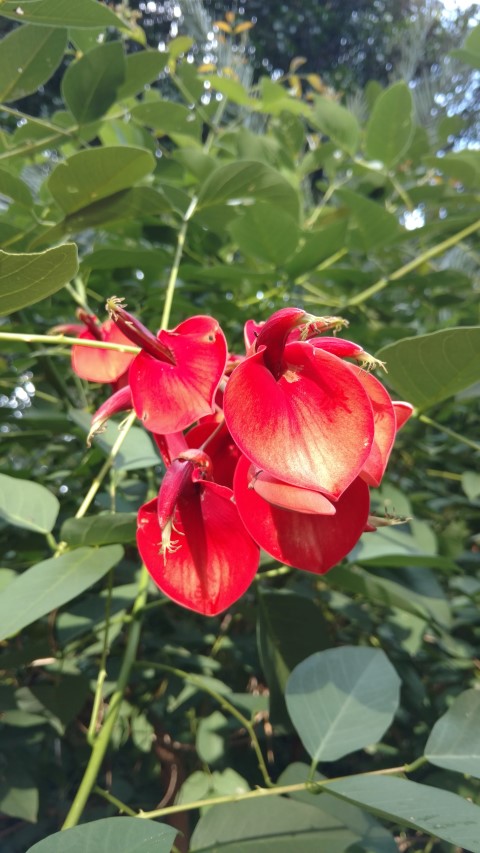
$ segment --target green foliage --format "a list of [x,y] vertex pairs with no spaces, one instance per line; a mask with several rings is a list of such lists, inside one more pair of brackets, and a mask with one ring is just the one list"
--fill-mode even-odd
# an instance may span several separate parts
[[[479,850],[478,641],[480,626],[478,431],[478,197],[480,157],[475,149],[448,150],[463,124],[458,114],[422,127],[406,80],[384,88],[376,81],[354,102],[328,89],[298,61],[287,80],[264,76],[250,86],[240,50],[229,53],[232,66],[198,73],[191,38],[181,35],[162,52],[151,49],[131,9],[87,0],[5,0],[0,13],[12,29],[0,42],[0,95],[5,103],[0,141],[0,270],[1,355],[0,596],[0,797],[2,853],[91,851],[223,851],[237,853],[308,851],[393,853],[398,849]],[[381,490],[372,490],[372,511],[380,528],[364,536],[345,562],[322,577],[277,566],[266,555],[251,590],[227,614],[209,620],[179,609],[147,581],[134,544],[137,507],[157,493],[163,470],[157,447],[143,428],[116,420],[86,448],[92,415],[112,389],[80,380],[70,368],[70,340],[48,337],[52,327],[75,324],[77,307],[104,319],[104,300],[116,294],[153,331],[160,326],[169,284],[176,284],[169,329],[193,314],[212,314],[225,329],[232,353],[243,354],[242,325],[249,318],[261,321],[278,308],[296,304],[315,315],[343,315],[351,324],[347,335],[386,362],[385,384],[417,409],[399,434]],[[40,116],[30,116],[22,99],[50,81],[57,99]],[[479,29],[471,31],[457,57],[475,66]]]

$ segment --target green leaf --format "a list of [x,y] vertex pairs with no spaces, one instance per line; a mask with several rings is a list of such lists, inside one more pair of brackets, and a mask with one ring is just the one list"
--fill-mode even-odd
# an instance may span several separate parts
[[53,528],[59,512],[60,506],[58,499],[45,487],[35,482],[0,474],[0,517],[4,518],[7,522],[15,526],[41,533],[49,533]]
[[310,655],[328,647],[330,643],[328,627],[318,606],[310,599],[287,590],[271,591],[260,591],[258,602],[257,641],[262,668],[266,678],[270,693],[270,713],[273,721],[289,723],[289,718],[285,707],[284,692],[288,678],[293,668]]
[[226,77],[221,77],[215,74],[202,75],[202,79],[210,83],[213,89],[223,95],[229,100],[236,104],[244,106],[250,106],[253,102],[249,96],[248,92],[240,82],[234,79]]
[[454,57],[476,69],[480,69],[480,24],[478,24],[469,31],[462,48],[450,51],[450,55]]
[[100,549],[84,548],[39,563],[24,572],[4,590],[0,599],[0,639],[5,639],[79,595],[103,577],[121,558],[123,551],[120,545],[111,545]]
[[443,330],[420,336],[405,338],[381,349],[377,357],[386,362],[388,370],[388,383],[404,398],[420,409],[426,409],[452,396],[471,385],[480,379],[480,360],[478,356],[480,349],[480,326],[472,327],[465,326]]
[[473,501],[480,496],[480,475],[472,471],[466,471],[460,476],[462,477],[461,481],[463,490],[469,499]]
[[[314,807],[336,819],[357,836],[358,842],[362,850],[366,850],[370,853],[398,853],[398,849],[395,841],[390,833],[378,823],[374,817],[353,805],[340,801],[329,793],[326,786],[319,797],[318,792],[313,793],[307,789],[293,792],[287,796],[292,799]],[[309,766],[299,762],[295,762],[287,767],[280,776],[277,784],[281,786],[298,784],[307,781],[322,781],[327,778],[316,771],[312,776]]]
[[173,61],[183,54],[185,54],[193,45],[194,41],[192,37],[188,36],[179,36],[169,41],[168,47],[168,52]]
[[402,229],[396,217],[380,204],[352,191],[345,189],[339,189],[336,193],[342,201],[351,211],[352,218],[360,233],[364,250],[367,251],[379,249],[396,239],[402,233]]
[[23,254],[11,254],[0,250],[0,315],[8,314],[35,303],[58,291],[73,278],[78,269],[77,248],[74,243],[68,243],[39,253]]
[[126,25],[105,5],[94,0],[77,0],[73,3],[69,0],[23,0],[19,3],[15,0],[7,0],[0,5],[0,15],[24,24],[29,23],[60,28],[71,27],[87,28],[94,27],[116,27],[120,29],[126,29]]
[[168,63],[169,53],[162,53],[156,50],[147,49],[130,54],[125,57],[125,77],[124,81],[117,91],[117,99],[121,100],[125,98],[133,96],[142,91],[145,86],[155,81],[164,70]]
[[61,87],[63,99],[79,124],[84,124],[95,120],[101,117],[115,101],[118,87],[125,81],[125,65],[123,49],[121,42],[110,42],[94,48],[70,64],[63,77]]
[[27,185],[18,177],[3,169],[0,169],[0,195],[18,203],[25,207],[31,209],[33,205],[32,195]]
[[[409,584],[407,575],[407,582],[403,584],[396,581],[356,567],[337,566],[332,577],[333,584],[343,591],[363,596],[369,601],[389,607],[395,607],[429,621],[433,620],[443,627],[448,629],[451,624],[451,614],[449,605],[441,587],[433,574],[427,576],[432,583],[432,587],[424,596]],[[429,570],[425,568],[419,578]]]
[[344,647],[317,653],[306,659],[293,670],[286,687],[286,704],[293,723],[306,749],[314,761],[333,761],[370,744],[379,741],[391,723],[398,706],[400,681],[395,671],[383,651],[362,647]]
[[225,752],[225,734],[228,722],[225,716],[219,711],[215,711],[207,717],[202,718],[198,725],[196,736],[196,749],[201,760],[207,764],[214,763],[223,757]]
[[39,793],[34,781],[28,772],[23,766],[18,755],[5,757],[2,753],[0,777],[0,812],[8,816],[31,822],[36,822],[39,803]]
[[305,853],[318,853],[322,851],[330,853],[343,853],[358,837],[337,819],[315,807],[280,797],[263,798],[255,800],[210,807],[202,816],[194,831],[191,842],[191,853],[258,853],[291,853],[296,850]]
[[144,148],[121,146],[111,146],[80,151],[55,167],[47,182],[48,188],[56,201],[65,213],[71,214],[99,200],[131,187],[139,180],[152,172],[155,167],[155,160],[152,154]]
[[111,544],[129,544],[135,542],[136,534],[136,513],[109,513],[85,518],[72,518],[63,523],[61,530],[61,540],[66,542],[70,547],[106,545]]
[[368,777],[356,776],[333,782],[328,785],[328,791],[345,800],[364,807],[374,814],[399,824],[423,831],[460,847],[464,847],[471,853],[480,853],[480,808],[455,794],[400,778],[388,777]]
[[366,130],[366,154],[371,159],[380,161],[389,167],[395,164],[407,150],[413,135],[413,99],[408,85],[401,80],[391,86],[376,99]]
[[131,109],[131,115],[133,120],[152,128],[158,136],[177,134],[199,137],[201,130],[201,121],[196,111],[189,109],[182,104],[165,100],[160,100],[141,104]]
[[252,206],[246,208],[241,216],[229,226],[229,230],[244,255],[255,257],[278,268],[295,251],[299,237],[299,231],[296,221],[288,214],[278,207],[267,203],[258,202]]
[[0,43],[0,101],[7,103],[24,97],[34,92],[51,77],[62,60],[67,42],[67,34],[65,30],[46,28],[40,28],[27,25],[16,29],[9,33]]
[[30,847],[26,853],[77,853],[145,853],[170,853],[178,829],[147,819],[142,820],[124,816],[97,820],[70,829],[55,833]]
[[[114,466],[115,470],[134,470],[160,464],[160,458],[153,445],[148,433],[140,427],[134,426],[129,431],[120,451],[115,459]],[[105,454],[109,454],[118,436],[117,424],[109,422],[105,431],[93,438],[93,444],[101,449]],[[69,416],[87,435],[90,430],[91,420],[91,415],[83,410],[70,409]]]
[[313,110],[310,120],[313,125],[318,128],[340,148],[354,157],[359,146],[360,130],[358,122],[352,112],[336,102],[326,97],[322,96],[315,98]]
[[303,240],[295,255],[286,262],[285,269],[290,277],[295,278],[314,269],[325,260],[335,254],[344,246],[348,217],[344,216],[331,222],[330,216],[324,224],[320,222],[318,227],[314,230],[303,234]]
[[297,222],[299,213],[299,199],[298,194],[291,184],[277,171],[262,163],[254,161],[240,161],[220,166],[213,172],[209,176],[201,187],[199,193],[198,209],[202,210],[215,205],[224,204],[240,205],[251,202],[251,198],[272,203],[291,215]]
[[480,692],[471,688],[457,697],[447,712],[435,724],[428,739],[425,749],[425,757],[433,764],[448,770],[452,770],[472,776],[480,779]]

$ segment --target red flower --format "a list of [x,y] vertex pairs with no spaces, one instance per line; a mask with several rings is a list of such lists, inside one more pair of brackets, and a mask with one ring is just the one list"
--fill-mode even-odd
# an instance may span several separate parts
[[137,320],[125,310],[120,300],[113,298],[107,301],[107,307],[115,323],[128,338],[143,349],[132,361],[129,373],[129,380],[135,412],[148,430],[162,434],[178,432],[189,426],[201,417],[214,411],[214,398],[225,369],[227,354],[226,341],[217,321],[207,316],[194,316],[183,322],[172,331],[160,331],[156,337]]
[[259,550],[242,523],[232,498],[232,491],[208,479],[212,466],[209,458],[203,451],[191,450],[172,462],[165,475],[158,497],[141,507],[138,516],[137,544],[143,560],[153,580],[168,597],[187,608],[208,616],[216,615],[230,606],[247,590],[258,568]]
[[[135,355],[131,353],[83,346],[73,346],[71,354],[72,369],[81,378],[89,381],[101,383],[117,383],[126,373]],[[101,324],[95,315],[79,309],[77,315],[82,324],[65,324],[54,327],[50,332],[73,335],[81,339],[131,346],[131,342],[115,325],[110,318]]]
[[[224,403],[227,426],[238,447],[258,468],[266,471],[278,479],[299,487],[321,491],[337,499],[361,472],[370,456],[374,439],[374,415],[369,394],[351,366],[322,346],[322,339],[313,342],[307,338],[317,337],[321,331],[342,324],[339,318],[312,318],[299,309],[287,308],[275,313],[259,330],[253,348],[254,352],[235,368],[227,384]],[[299,326],[301,340],[289,340],[289,336]]]
[[[369,512],[369,490],[365,482],[357,477],[333,506],[327,501],[324,507],[315,502],[315,495],[326,500],[323,496],[313,492],[303,494],[305,490],[272,482],[270,491],[266,491],[255,467],[244,456],[239,462],[235,473],[234,492],[237,509],[248,531],[259,546],[280,562],[307,571],[320,574],[327,572],[350,552],[357,542],[367,525]],[[262,492],[268,495],[268,500],[261,496]]]

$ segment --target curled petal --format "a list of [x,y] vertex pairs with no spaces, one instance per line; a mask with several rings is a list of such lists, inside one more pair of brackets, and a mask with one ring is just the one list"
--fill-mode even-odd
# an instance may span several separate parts
[[[104,383],[114,383],[127,371],[135,355],[128,352],[124,353],[120,351],[81,346],[72,346],[72,368],[78,376],[89,381]],[[100,328],[102,342],[131,346],[131,342],[115,325],[112,320],[107,320]],[[94,341],[98,339],[96,335],[92,334],[87,328],[77,336],[81,339]]]
[[130,387],[126,385],[111,395],[97,410],[93,416],[90,431],[87,437],[87,447],[91,445],[92,438],[105,430],[105,425],[110,417],[121,412],[130,411],[133,407]]
[[181,431],[203,416],[213,411],[216,391],[224,372],[227,356],[226,341],[217,321],[207,316],[196,316],[182,323],[172,332],[161,331],[157,337],[172,354],[175,364],[168,363],[143,352],[136,356],[130,368],[129,377],[135,411],[147,429],[160,434],[167,434]]
[[153,436],[161,455],[164,464],[168,467],[178,455],[189,447],[186,441],[184,434],[181,432],[177,432],[165,435],[154,433]]
[[374,436],[370,453],[361,471],[362,478],[371,486],[379,487],[395,440],[396,427],[395,412],[389,395],[383,385],[371,374],[357,367],[351,367],[353,372],[364,388],[369,397],[373,412],[374,420]]
[[264,500],[255,490],[249,487],[255,472],[246,458],[242,458],[238,464],[234,481],[234,494],[239,513],[248,531],[259,545],[276,559],[288,565],[307,571],[320,574],[327,572],[350,552],[362,534],[368,522],[369,504],[369,493],[367,484],[359,478],[352,483],[336,503],[336,513],[330,516],[303,513],[277,507]]
[[394,409],[396,421],[396,427],[397,431],[406,423],[411,416],[414,410],[412,405],[407,402],[403,401],[391,401]]
[[137,542],[141,556],[152,578],[165,595],[186,608],[208,616],[214,616],[231,606],[249,587],[257,570],[259,559],[259,549],[247,532],[233,503],[231,491],[212,482],[196,483],[191,491],[178,500],[173,525],[171,550],[162,554],[162,533],[158,520],[156,498],[140,508],[138,519]]
[[250,483],[250,487],[265,500],[278,507],[304,513],[328,515],[333,515],[336,511],[335,506],[320,492],[302,488],[285,483],[275,478],[263,471],[257,471]]
[[295,342],[285,346],[284,359],[288,366],[277,381],[265,364],[262,351],[257,353],[238,366],[228,381],[225,393],[225,418],[232,437],[242,452],[259,468],[287,483],[320,492],[337,499],[360,472],[370,452],[374,433],[373,415],[368,395],[347,364],[333,355],[313,347],[309,343]]

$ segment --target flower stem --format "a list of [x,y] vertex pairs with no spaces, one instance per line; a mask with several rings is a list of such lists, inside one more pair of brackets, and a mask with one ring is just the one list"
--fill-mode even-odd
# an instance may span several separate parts
[[409,262],[396,270],[388,276],[382,278],[374,284],[350,299],[341,306],[340,310],[355,306],[362,304],[368,299],[385,288],[389,283],[400,279],[424,264],[428,260],[441,254],[457,244],[480,229],[480,219],[445,240],[425,251]]
[[96,785],[93,789],[93,793],[97,794],[113,805],[116,806],[119,811],[130,816],[135,817],[137,816],[137,813],[127,805],[120,800],[109,792],[103,789]]
[[166,288],[165,301],[162,315],[161,326],[162,329],[167,329],[168,327],[175,288],[184,247],[189,221],[195,211],[198,201],[197,197],[193,196],[187,209],[183,217],[182,224],[178,234],[176,249]]
[[[278,796],[303,791],[320,793],[324,788],[328,790],[328,785],[346,778],[352,778],[348,777],[337,777],[313,781],[308,778],[305,782],[282,786],[277,786],[266,788],[259,788],[243,793],[222,796],[186,803],[179,804],[147,812],[140,812],[136,817],[144,819],[154,819],[181,812],[198,809],[207,806],[218,805],[271,796]],[[400,775],[411,772],[411,768],[415,768],[426,761],[423,756],[411,764],[358,774],[362,777]]]
[[142,567],[137,596],[134,603],[132,611],[133,620],[130,626],[126,647],[115,691],[111,697],[107,714],[102,727],[94,743],[88,764],[62,828],[67,829],[77,825],[81,817],[87,801],[94,787],[116,723],[123,698],[124,693],[136,655],[140,638],[142,621],[138,618],[146,603],[149,578],[146,568]]
[[11,341],[19,341],[27,343],[39,343],[51,345],[81,346],[136,354],[141,351],[138,347],[113,343],[104,342],[99,340],[90,340],[60,335],[25,334],[0,332],[0,340]]

